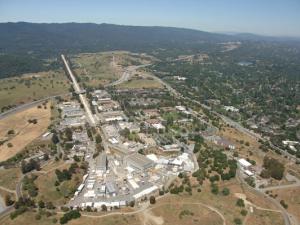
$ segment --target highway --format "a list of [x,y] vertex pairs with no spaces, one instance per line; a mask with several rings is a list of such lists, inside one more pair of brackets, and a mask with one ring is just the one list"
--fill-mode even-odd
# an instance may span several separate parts
[[136,70],[140,68],[142,68],[150,65],[152,64],[143,64],[145,65],[133,66],[128,66],[124,71],[121,77],[117,80],[113,82],[106,85],[104,86],[106,87],[115,86],[127,81],[128,81],[132,73]]
[[63,61],[69,75],[72,81],[75,92],[78,93],[79,97],[81,102],[84,107],[86,113],[88,117],[88,120],[91,126],[96,126],[96,122],[94,117],[91,111],[89,103],[86,98],[84,94],[82,94],[82,91],[72,71],[71,70],[69,65],[64,55],[61,55],[61,57]]

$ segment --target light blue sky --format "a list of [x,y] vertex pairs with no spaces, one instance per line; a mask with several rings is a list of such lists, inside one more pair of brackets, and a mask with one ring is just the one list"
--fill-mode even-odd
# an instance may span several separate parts
[[0,22],[15,22],[19,21],[34,22],[82,22],[105,23],[132,25],[155,25],[193,28],[206,31],[221,32],[245,32],[278,36],[296,36],[300,37],[300,0],[0,0]]

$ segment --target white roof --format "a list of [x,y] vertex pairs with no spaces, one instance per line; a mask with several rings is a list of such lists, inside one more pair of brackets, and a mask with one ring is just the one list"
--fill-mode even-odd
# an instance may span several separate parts
[[253,176],[255,174],[249,170],[245,170],[245,172],[244,170],[245,174],[249,176]]
[[140,188],[139,187],[139,186],[133,179],[129,179],[128,181],[132,187],[134,189]]
[[145,156],[147,157],[147,158],[155,162],[158,160],[157,156],[154,154],[149,154]]
[[129,166],[126,167],[126,168],[129,173],[130,173],[134,171],[135,171],[135,169]]
[[176,106],[175,108],[180,111],[183,111],[187,109],[183,106]]
[[169,163],[169,161],[167,159],[163,158],[159,158],[157,161],[158,164],[165,164],[165,165]]
[[242,158],[238,160],[239,164],[245,167],[248,167],[252,165],[252,164],[243,158]]
[[109,142],[111,142],[112,144],[116,144],[120,142],[115,138],[111,138],[107,140],[109,140]]
[[183,160],[176,158],[171,162],[171,164],[178,165],[182,165],[183,161]]
[[76,189],[80,192],[82,190],[85,185],[84,184],[80,184],[80,186]]
[[160,123],[156,123],[151,125],[158,130],[159,129],[164,129],[165,127]]
[[117,116],[113,117],[110,117],[105,119],[106,123],[107,122],[118,120],[117,121],[123,120],[123,117],[121,116]]
[[143,197],[145,195],[149,194],[154,191],[158,189],[158,187],[156,186],[152,186],[148,188],[143,190],[140,192],[134,195],[133,194],[133,198],[137,199]]
[[180,158],[182,160],[188,160],[189,158],[189,157],[188,153],[183,153],[179,156],[177,157]]
[[94,191],[95,190],[88,190],[84,195],[84,197],[88,198],[89,197],[95,197],[96,195]]

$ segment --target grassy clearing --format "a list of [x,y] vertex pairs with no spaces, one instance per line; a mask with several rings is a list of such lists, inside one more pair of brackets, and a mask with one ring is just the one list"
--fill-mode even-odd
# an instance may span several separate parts
[[118,70],[112,66],[112,53],[90,53],[88,54],[80,54],[70,59],[74,65],[74,69],[79,79],[79,81],[85,83],[85,85],[94,87],[105,84],[118,79],[122,73]]
[[140,225],[142,224],[139,218],[135,215],[125,216],[121,216],[115,215],[113,216],[101,218],[92,218],[82,217],[79,219],[70,221],[68,224],[69,225],[83,225],[81,224],[90,225],[117,225],[115,224],[122,225]]
[[152,60],[150,57],[138,55],[134,55],[124,51],[115,51],[113,52],[90,53],[79,54],[72,57],[71,60],[74,66],[73,67],[75,72],[78,76],[80,81],[91,87],[98,87],[112,82],[120,78],[122,74],[125,67],[133,65],[147,64]]
[[[50,225],[57,224],[59,223],[54,223],[52,222],[53,218],[56,218],[53,216],[49,217],[43,216],[40,220],[36,220],[35,217],[37,214],[37,212],[29,211],[31,212],[27,212],[19,216],[13,220],[11,220],[9,216],[4,217],[0,222],[3,225],[19,225],[23,224],[38,225]],[[56,216],[57,219],[59,219],[59,216]]]
[[[15,155],[16,153],[20,152],[23,148],[45,132],[50,123],[50,119],[51,115],[50,111],[50,102],[46,106],[41,108],[33,107],[21,112],[12,115],[1,120],[0,123],[1,130],[0,131],[0,140],[6,140],[6,142],[0,146],[0,162],[8,159]],[[37,123],[35,124],[27,122],[31,119],[37,119]],[[14,134],[8,134],[9,130],[14,130]],[[8,144],[11,143],[11,145]]]
[[53,164],[52,167],[48,168],[51,171],[46,174],[39,174],[38,178],[36,179],[35,183],[39,190],[38,193],[37,199],[40,199],[46,202],[49,201],[53,202],[54,205],[61,205],[67,203],[67,202],[72,195],[71,193],[78,187],[82,180],[83,173],[82,170],[79,171],[75,174],[73,174],[72,179],[67,181],[62,182],[57,188],[54,184],[57,179],[55,172],[56,167],[60,165],[59,170],[68,169],[70,166],[70,164],[66,164],[62,167],[61,164],[57,165]]
[[283,199],[288,206],[287,211],[293,215],[300,221],[300,189],[299,187],[297,188],[281,189],[272,191],[273,196],[274,195],[278,195],[276,199],[279,201]]
[[283,219],[280,213],[267,211],[260,210],[254,209],[254,210],[253,214],[250,215],[245,224],[250,225],[254,224],[265,225],[271,225],[269,224],[276,225],[283,225],[285,224]]
[[223,222],[221,218],[216,213],[211,211],[204,207],[199,205],[182,204],[179,202],[176,203],[178,204],[174,203],[165,205],[161,205],[152,210],[151,210],[154,214],[156,216],[163,218],[163,224],[169,225],[192,224],[197,224],[201,223],[202,224],[219,225],[223,224]]
[[63,70],[59,70],[57,71],[50,71],[30,74],[26,74],[20,77],[17,77],[5,79],[1,79],[0,86],[0,109],[4,109],[5,107],[17,105],[21,104],[35,100],[44,98],[48,96],[57,95],[67,93],[70,86],[70,83],[67,78]]
[[140,88],[147,89],[151,89],[162,88],[162,84],[154,80],[145,78],[147,79],[132,79],[117,86],[118,88],[123,89],[142,89]]
[[0,186],[11,190],[15,190],[16,185],[22,174],[21,173],[20,168],[11,168],[9,169],[0,169]]

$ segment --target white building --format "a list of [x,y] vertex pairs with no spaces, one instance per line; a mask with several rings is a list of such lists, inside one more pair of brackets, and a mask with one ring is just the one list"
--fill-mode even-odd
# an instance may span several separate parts
[[240,158],[238,161],[238,165],[239,165],[241,169],[245,170],[249,170],[252,165],[252,164],[243,158]]

